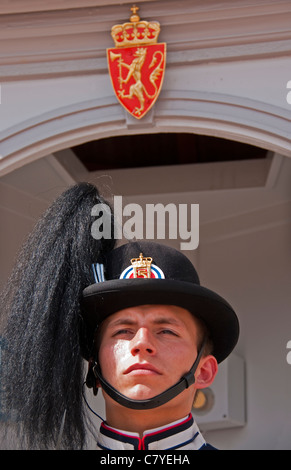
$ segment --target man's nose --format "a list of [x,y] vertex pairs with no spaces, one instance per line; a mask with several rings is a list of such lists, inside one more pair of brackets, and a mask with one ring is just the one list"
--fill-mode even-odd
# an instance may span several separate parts
[[139,328],[134,337],[132,340],[131,348],[131,352],[133,356],[134,356],[140,353],[145,353],[153,355],[156,351],[156,348],[154,344],[153,338],[151,334],[147,328],[142,327],[140,328]]

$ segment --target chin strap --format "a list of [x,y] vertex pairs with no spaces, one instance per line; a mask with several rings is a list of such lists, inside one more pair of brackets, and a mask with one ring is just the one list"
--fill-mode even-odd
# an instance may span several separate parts
[[110,397],[123,406],[129,408],[139,410],[144,410],[156,408],[168,402],[190,386],[195,383],[195,377],[194,375],[200,361],[205,345],[205,341],[204,341],[192,367],[186,374],[184,374],[178,382],[160,394],[155,396],[155,397],[143,400],[137,400],[131,399],[122,394],[106,381],[102,376],[99,364],[97,362],[93,365],[92,370],[96,379],[98,379],[103,389]]

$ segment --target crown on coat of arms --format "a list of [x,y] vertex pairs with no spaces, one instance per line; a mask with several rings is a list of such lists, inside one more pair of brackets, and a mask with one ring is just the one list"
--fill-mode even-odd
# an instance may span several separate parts
[[111,35],[115,43],[115,47],[126,47],[135,45],[142,45],[153,44],[157,43],[159,32],[160,34],[160,24],[156,21],[141,21],[139,16],[136,12],[140,9],[134,5],[131,9],[132,13],[130,18],[130,22],[125,23],[121,25],[116,25],[112,27],[111,31]]

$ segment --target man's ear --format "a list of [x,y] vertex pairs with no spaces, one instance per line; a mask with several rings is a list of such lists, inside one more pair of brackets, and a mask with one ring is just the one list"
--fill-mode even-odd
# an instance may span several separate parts
[[211,385],[217,373],[218,367],[217,361],[215,357],[211,355],[208,355],[204,357],[203,356],[198,367],[197,371],[195,375],[195,388],[198,389],[202,389],[207,387]]
[[88,370],[86,378],[86,384],[88,388],[93,388],[93,392],[96,397],[98,391],[97,389],[101,387],[101,385],[99,381],[95,376],[94,372],[93,371],[93,367],[95,363],[94,359],[92,358],[90,358],[88,362]]

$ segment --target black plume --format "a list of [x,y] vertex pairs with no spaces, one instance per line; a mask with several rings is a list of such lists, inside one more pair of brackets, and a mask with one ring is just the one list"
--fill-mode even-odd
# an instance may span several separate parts
[[[56,200],[39,221],[23,247],[1,300],[1,315],[7,317],[7,324],[4,337],[6,344],[4,357],[2,361],[3,373],[1,380],[5,394],[6,407],[17,412],[25,448],[41,449],[55,448],[64,412],[66,417],[61,447],[69,449],[83,448],[86,440],[86,428],[82,397],[83,369],[82,351],[80,344],[80,300],[83,289],[92,283],[91,266],[103,252],[114,248],[114,240],[95,240],[91,234],[92,219],[91,210],[95,204],[105,202],[99,195],[94,185],[82,183],[71,187]],[[82,340],[82,347],[87,344]]]

